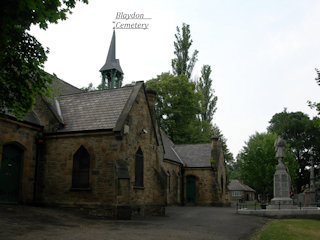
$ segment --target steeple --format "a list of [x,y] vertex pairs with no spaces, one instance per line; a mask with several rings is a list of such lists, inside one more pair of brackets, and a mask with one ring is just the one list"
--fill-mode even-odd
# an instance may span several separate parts
[[107,83],[107,87],[108,89],[113,88],[117,88],[121,87],[123,78],[123,72],[120,65],[119,60],[120,59],[116,59],[116,50],[115,35],[115,31],[114,29],[112,39],[110,45],[108,55],[105,63],[101,69],[100,70],[100,71],[102,75],[102,89],[105,89],[106,79],[106,77],[108,81]]

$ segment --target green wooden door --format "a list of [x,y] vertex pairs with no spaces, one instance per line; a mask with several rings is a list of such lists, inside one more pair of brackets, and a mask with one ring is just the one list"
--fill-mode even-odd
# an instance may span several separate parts
[[5,202],[17,202],[19,197],[20,174],[21,160],[23,151],[18,147],[12,144],[10,144],[3,147],[1,167],[0,168],[0,201]]
[[195,186],[195,177],[193,176],[187,176],[187,184],[186,189],[187,203],[192,204],[196,203],[195,202],[196,189]]

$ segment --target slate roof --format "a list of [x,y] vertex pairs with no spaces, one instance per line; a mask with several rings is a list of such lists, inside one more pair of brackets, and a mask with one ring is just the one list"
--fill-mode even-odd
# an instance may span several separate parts
[[174,144],[165,133],[161,130],[160,129],[163,144],[165,152],[164,157],[164,159],[170,160],[178,163],[183,164],[182,160],[181,160],[177,154],[174,149]]
[[204,144],[191,144],[175,145],[174,149],[179,156],[181,158],[185,165],[185,167],[211,167],[210,159],[211,155],[211,143],[208,143]]
[[32,109],[24,118],[23,121],[38,125],[41,125],[40,121],[38,117]]
[[[48,75],[50,75],[52,79],[52,83],[50,87],[55,90],[58,90],[60,95],[66,95],[78,93],[83,93],[84,91],[60,79],[59,78],[48,73]],[[33,124],[41,126],[41,124],[40,120],[36,114],[32,109],[23,119],[24,122]],[[51,100],[47,97],[43,97],[48,105],[48,106],[53,112],[61,122],[61,120],[58,115],[56,107],[54,104],[51,104],[52,100]],[[14,119],[16,119],[14,115],[5,111],[5,114]]]
[[[79,93],[84,93],[84,91],[62,80],[56,76],[49,74],[50,75],[52,79],[52,83],[50,87],[53,91],[55,95],[61,96],[74,94]],[[42,96],[43,99],[46,104],[58,121],[59,123],[64,124],[63,118],[59,104],[56,98],[54,98]]]
[[71,94],[80,93],[84,92],[84,91],[62,80],[55,76],[51,75],[52,79],[52,83],[51,87],[58,90],[60,95],[67,95]]
[[[24,116],[23,121],[24,122],[29,123],[40,126],[41,124],[41,123],[38,117],[32,109],[31,111]],[[16,117],[12,114],[5,110],[5,114],[11,118],[12,119],[16,120]]]
[[65,125],[63,129],[57,130],[61,132],[80,131],[91,130],[114,129],[120,116],[133,91],[134,87],[125,87],[119,88],[81,93],[68,95],[60,96],[58,100]]
[[228,183],[228,187],[229,191],[242,191],[255,192],[255,190],[254,190],[250,187],[242,183],[238,180],[231,180],[229,184]]

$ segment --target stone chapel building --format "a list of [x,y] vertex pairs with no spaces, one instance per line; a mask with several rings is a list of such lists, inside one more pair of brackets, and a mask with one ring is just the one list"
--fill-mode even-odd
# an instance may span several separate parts
[[213,137],[211,143],[197,144],[186,144],[176,145],[161,131],[162,138],[165,151],[164,158],[164,164],[167,174],[167,204],[198,205],[225,206],[228,205],[226,183],[226,172],[224,156],[221,144],[216,137]]
[[38,97],[32,110],[20,121],[9,115],[0,119],[0,202],[40,203],[46,205],[83,208],[90,214],[121,219],[130,219],[132,215],[165,215],[165,204],[181,204],[185,203],[204,204],[223,203],[226,185],[223,154],[215,139],[212,144],[199,145],[200,149],[192,145],[176,146],[161,132],[154,115],[154,107],[155,91],[145,88],[144,82],[138,82],[133,86],[122,87],[123,72],[120,66],[119,60],[115,58],[115,31],[112,38],[106,62],[100,71],[102,75],[102,86],[108,88],[99,91],[85,92],[53,76],[53,89],[59,89],[59,94],[54,98]]

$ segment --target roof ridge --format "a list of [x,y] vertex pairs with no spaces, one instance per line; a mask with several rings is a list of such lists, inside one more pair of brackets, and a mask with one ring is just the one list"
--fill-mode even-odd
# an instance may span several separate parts
[[63,95],[59,96],[59,98],[61,97],[65,97],[73,95],[81,94],[85,95],[85,94],[87,95],[97,93],[102,93],[108,91],[112,91],[112,90],[116,91],[117,90],[121,90],[125,88],[132,88],[135,86],[123,86],[125,87],[117,88],[108,89],[100,90],[86,91],[82,92],[69,94],[67,95]]
[[182,159],[181,159],[179,155],[174,149],[174,144],[173,147],[171,145],[170,147],[176,155],[179,160],[182,164],[182,165],[186,165],[185,164]]
[[77,90],[81,90],[81,89],[67,82],[60,78],[55,74],[52,74],[48,73],[51,77],[56,78],[61,81],[70,86],[77,89]]
[[174,146],[186,146],[195,145],[199,145],[212,144],[210,142],[208,143],[202,143],[188,144],[174,144]]
[[[119,131],[121,130],[128,115],[133,105],[133,104],[137,97],[142,86],[143,88],[144,84],[143,82],[139,82],[132,86],[132,90],[129,97],[126,102],[116,122],[116,124],[114,128],[113,127],[113,131]],[[122,88],[118,88],[116,89],[120,89]]]

